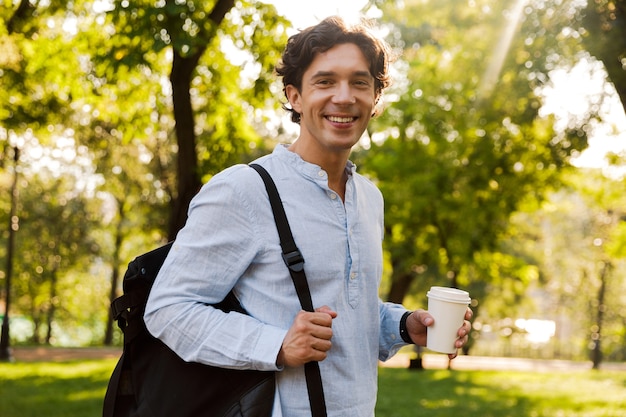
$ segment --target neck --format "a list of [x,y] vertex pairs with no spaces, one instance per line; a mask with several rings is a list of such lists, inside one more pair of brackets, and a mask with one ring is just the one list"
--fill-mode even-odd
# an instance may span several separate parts
[[317,152],[306,145],[303,141],[298,140],[288,147],[289,150],[298,154],[304,160],[319,166],[328,174],[328,184],[329,188],[336,192],[343,200],[345,193],[345,189],[348,176],[346,172],[346,165],[350,154],[350,150],[342,150],[335,152],[324,150]]

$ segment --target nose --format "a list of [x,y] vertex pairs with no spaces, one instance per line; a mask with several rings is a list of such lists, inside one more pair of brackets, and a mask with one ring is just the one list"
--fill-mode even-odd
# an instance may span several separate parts
[[343,82],[338,84],[334,95],[333,96],[333,102],[336,104],[356,104],[356,98],[349,83]]

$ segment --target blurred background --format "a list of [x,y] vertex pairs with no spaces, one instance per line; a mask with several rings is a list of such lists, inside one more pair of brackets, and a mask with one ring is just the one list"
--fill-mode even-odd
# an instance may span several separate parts
[[2,317],[1,359],[7,359],[14,346],[120,346],[122,337],[107,313],[110,301],[121,293],[121,280],[129,260],[173,238],[185,222],[188,203],[202,183],[229,165],[247,162],[272,150],[276,143],[295,140],[296,130],[280,107],[285,97],[273,70],[289,35],[333,13],[352,21],[369,17],[399,56],[393,66],[394,83],[383,98],[384,113],[373,121],[352,156],[360,171],[378,184],[386,199],[385,271],[380,297],[412,307],[426,306],[426,292],[431,285],[455,286],[470,291],[475,318],[466,354],[589,361],[597,368],[603,362],[626,362],[626,113],[626,0],[542,0],[266,1],[4,0],[0,13],[0,310]]

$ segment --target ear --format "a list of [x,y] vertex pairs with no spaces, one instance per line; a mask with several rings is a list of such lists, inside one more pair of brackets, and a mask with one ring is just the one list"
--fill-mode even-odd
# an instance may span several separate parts
[[301,114],[301,105],[300,101],[301,95],[297,88],[294,85],[290,84],[285,87],[285,94],[293,110]]

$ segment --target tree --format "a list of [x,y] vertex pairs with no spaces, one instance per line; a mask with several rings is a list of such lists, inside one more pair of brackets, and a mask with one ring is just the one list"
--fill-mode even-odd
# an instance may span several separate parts
[[60,24],[71,10],[65,10],[63,2],[39,2],[35,5],[27,0],[22,0],[13,7],[3,7],[0,12],[0,44],[2,51],[0,58],[0,125],[8,134],[0,136],[0,147],[8,146],[7,138],[12,135],[33,134],[47,140],[54,128],[64,124],[72,112],[72,97],[82,93],[78,85],[65,81],[74,79],[80,66],[64,31],[59,29]]
[[[58,22],[58,17],[64,14],[63,5],[55,2],[42,5],[38,8],[26,0],[22,0],[0,10],[0,47],[3,51],[0,55],[0,155],[5,156],[12,147],[15,153],[22,152],[20,142],[24,142],[24,137],[31,137],[46,131],[43,136],[47,138],[50,131],[57,131],[58,126],[63,123],[71,112],[71,95],[76,92],[71,85],[59,83],[59,79],[63,76],[71,77],[76,66],[70,57],[68,44],[54,27],[54,22]],[[8,321],[3,323],[2,342],[2,349],[8,345],[9,334]],[[7,266],[6,288],[10,294],[11,290],[9,283],[12,267]],[[45,50],[52,55],[41,54],[40,50]],[[0,170],[4,165],[5,158],[1,159]],[[14,234],[9,234],[9,241],[13,241]],[[9,250],[6,256],[10,257],[13,250]],[[7,260],[8,266],[13,264],[12,260]]]
[[[101,250],[99,255],[110,267],[110,303],[120,295],[123,268],[131,258],[162,241],[167,230],[168,204],[173,200],[175,186],[173,167],[176,147],[172,140],[173,121],[169,99],[161,94],[161,85],[167,79],[162,75],[167,66],[156,61],[152,68],[141,66],[133,68],[120,67],[116,73],[116,83],[107,83],[98,74],[98,69],[95,61],[90,61],[83,77],[75,82],[82,82],[86,91],[94,91],[75,99],[75,106],[79,109],[73,118],[74,136],[82,145],[88,147],[94,168],[102,180],[99,184],[97,195],[109,209],[102,215],[102,227],[107,231],[101,239]],[[100,31],[94,30],[95,20],[86,19],[83,23],[86,28],[77,35],[75,42],[89,58],[88,47],[95,45],[107,46],[107,40]],[[105,323],[104,345],[113,344],[113,321],[109,309],[109,316]]]
[[[257,2],[240,2],[236,8],[233,0],[220,0],[212,2],[175,2],[170,0],[155,3],[116,1],[108,15],[108,26],[116,30],[107,47],[108,53],[104,57],[105,79],[110,83],[116,83],[116,74],[120,68],[153,68],[158,61],[164,58],[163,50],[172,52],[170,77],[177,148],[177,171],[168,235],[171,240],[185,223],[188,204],[201,185],[202,173],[216,172],[239,157],[251,141],[258,140],[245,117],[258,106],[264,108],[270,93],[269,86],[272,82],[272,69],[279,50],[284,45],[287,23],[277,15],[274,7]],[[256,75],[252,82],[242,77],[241,67],[232,64],[223,45],[231,45],[231,52],[237,50],[248,58],[243,62],[254,63]]]
[[[554,65],[554,53],[568,45],[537,34],[537,27],[545,28],[546,10],[540,9],[525,14],[524,9],[509,7],[502,3],[485,0],[461,7],[456,1],[439,2],[435,8],[428,2],[406,1],[401,4],[379,2],[392,41],[402,52],[399,71],[402,76],[390,95],[394,101],[382,117],[372,123],[371,148],[362,156],[362,166],[376,178],[386,199],[386,244],[393,270],[389,299],[400,303],[409,292],[423,293],[432,284],[469,287],[477,298],[487,297],[482,279],[497,279],[493,274],[475,276],[485,259],[496,260],[511,257],[498,252],[500,239],[507,230],[509,218],[525,200],[542,198],[546,190],[559,183],[559,171],[568,165],[569,156],[587,146],[584,126],[574,126],[563,132],[555,132],[551,119],[540,117],[541,98],[535,93],[548,79],[547,73]],[[510,267],[498,271],[505,278],[526,280],[525,263],[511,259]],[[496,45],[501,37],[510,43]],[[522,287],[510,286],[522,294]]]
[[[111,302],[119,296],[122,268],[129,258],[141,252],[144,248],[153,246],[155,241],[162,240],[166,224],[165,214],[170,195],[167,171],[172,157],[165,142],[167,136],[158,133],[142,142],[135,140],[125,145],[117,132],[101,120],[93,120],[91,127],[95,129],[87,129],[79,134],[83,141],[91,144],[90,149],[93,155],[97,171],[102,173],[109,172],[100,188],[99,195],[109,209],[103,213],[102,225],[107,231],[107,238],[102,238],[100,256],[109,263],[111,272],[109,300]],[[104,345],[113,344],[113,319],[111,310],[107,309],[109,313],[105,328]]]
[[[625,278],[619,271],[625,254],[622,250],[624,243],[623,237],[620,232],[626,221],[626,211],[624,205],[623,182],[605,178],[599,175],[593,176],[578,179],[578,186],[585,202],[590,209],[592,216],[587,222],[585,229],[590,243],[588,252],[597,254],[591,261],[584,273],[589,279],[590,284],[589,316],[591,320],[589,339],[593,368],[598,369],[603,359],[604,354],[603,343],[615,340],[611,345],[612,350],[623,341],[623,329],[622,325],[625,319],[621,312],[619,295],[624,291]],[[607,337],[616,330],[622,333],[620,341],[618,334]]]
[[623,181],[605,177],[600,170],[587,169],[579,172],[573,171],[566,176],[565,186],[549,195],[548,199],[537,209],[517,213],[511,220],[518,232],[512,237],[512,241],[539,268],[540,277],[526,292],[541,301],[536,304],[536,315],[555,321],[557,330],[553,347],[555,357],[572,358],[590,357],[596,369],[606,356],[614,360],[624,360],[624,314],[621,310],[626,281],[623,271],[624,261],[624,238],[623,231],[626,218],[624,211]]
[[6,250],[4,254],[6,269],[0,275],[4,280],[4,293],[1,295],[4,302],[4,310],[1,327],[0,336],[0,360],[4,361],[8,361],[12,359],[10,347],[10,314],[12,293],[11,282],[13,276],[15,253],[15,236],[19,227],[19,219],[17,216],[17,208],[19,196],[18,188],[19,154],[19,150],[18,146],[13,146],[13,170],[9,184],[6,188],[9,189],[8,210],[3,211],[9,214],[3,223],[8,224]]
[[582,30],[584,45],[589,52],[604,64],[609,78],[614,85],[623,106],[626,111],[626,0],[588,0],[585,8],[581,10],[583,16],[582,23]]
[[[286,22],[276,16],[274,8],[263,5],[243,3],[233,8],[233,0],[209,3],[161,2],[154,4],[115,1],[104,22],[85,16],[76,43],[90,60],[84,78],[86,91],[94,91],[95,96],[83,96],[81,108],[87,108],[76,119],[89,121],[78,123],[77,137],[92,150],[97,169],[106,179],[101,189],[115,201],[116,213],[111,228],[112,238],[105,253],[111,265],[111,301],[119,295],[121,268],[132,253],[127,241],[134,231],[141,230],[155,240],[161,240],[159,230],[166,229],[169,241],[185,223],[188,204],[205,178],[231,164],[241,161],[250,150],[260,145],[259,135],[250,127],[262,121],[269,90],[272,60],[285,35]],[[105,333],[105,344],[112,343],[112,322],[109,318]],[[246,57],[239,65],[232,63],[234,50]],[[99,46],[98,53],[92,54],[94,44]],[[242,66],[254,70],[241,73]],[[169,213],[169,222],[163,223]],[[169,210],[162,203],[169,203]]]
[[[89,264],[98,247],[92,236],[97,218],[90,202],[81,191],[72,175],[58,175],[44,168],[40,170],[32,169],[26,170],[20,184],[20,231],[17,245],[20,255],[16,265],[16,277],[14,291],[17,308],[28,315],[34,325],[32,342],[50,344],[53,339],[53,326],[59,314],[64,315],[66,319],[71,319],[72,313],[69,307],[72,303],[66,298],[68,285],[67,280],[72,270]],[[93,288],[94,283],[82,282],[83,288]],[[85,310],[85,305],[78,305]]]

